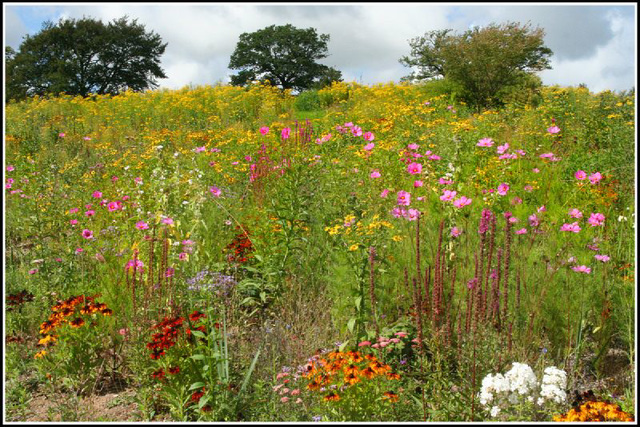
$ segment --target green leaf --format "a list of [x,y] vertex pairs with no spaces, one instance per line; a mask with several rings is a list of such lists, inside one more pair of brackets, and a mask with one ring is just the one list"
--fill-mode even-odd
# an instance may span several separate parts
[[205,356],[201,354],[197,354],[190,356],[192,359],[197,360],[204,360],[205,358]]
[[347,345],[348,345],[349,341],[348,339],[347,341],[343,342],[339,347],[339,351],[342,352],[343,352]]
[[361,309],[362,296],[361,298],[361,296],[357,296],[355,300],[355,306],[358,311],[362,310]]
[[208,396],[204,396],[199,400],[198,407],[199,409],[203,408],[207,403],[210,400],[211,396],[210,396],[206,395]]
[[352,318],[348,321],[347,325],[349,332],[353,333],[355,325],[357,319],[356,318]]
[[196,330],[191,330],[191,334],[199,338],[204,338],[206,336],[203,332]]
[[189,390],[193,390],[202,388],[206,385],[205,384],[204,382],[195,382],[197,383],[193,383],[190,387]]

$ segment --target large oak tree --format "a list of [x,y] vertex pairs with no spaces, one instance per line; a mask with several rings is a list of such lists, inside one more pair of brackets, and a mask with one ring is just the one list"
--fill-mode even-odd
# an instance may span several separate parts
[[41,31],[33,36],[26,36],[17,52],[10,49],[5,49],[7,99],[22,99],[34,95],[57,94],[63,92],[67,94],[85,96],[92,94],[115,94],[128,89],[139,91],[157,87],[156,78],[167,78],[160,66],[160,57],[164,52],[167,44],[163,43],[159,35],[146,31],[144,26],[125,16],[107,24],[91,18],[61,20],[56,24],[49,21],[44,23]]

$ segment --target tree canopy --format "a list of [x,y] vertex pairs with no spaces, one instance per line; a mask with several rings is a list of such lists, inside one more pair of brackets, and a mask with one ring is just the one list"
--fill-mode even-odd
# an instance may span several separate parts
[[461,88],[463,97],[476,106],[492,106],[500,103],[501,96],[519,86],[529,86],[536,81],[535,73],[550,68],[549,57],[554,53],[544,45],[544,31],[539,28],[532,29],[530,24],[510,23],[499,25],[494,23],[482,28],[476,27],[461,34],[453,34],[451,29],[431,31],[410,41],[411,55],[400,58],[400,63],[413,68],[414,72],[404,79],[416,81],[443,78],[447,79]]
[[266,80],[283,89],[292,89],[300,91],[316,86],[341,80],[341,72],[333,68],[315,62],[328,56],[328,49],[327,44],[330,38],[327,34],[318,35],[314,28],[300,29],[289,24],[282,26],[270,26],[252,33],[241,33],[237,46],[230,59],[229,68],[240,71],[231,77],[231,84],[241,86],[255,80]]
[[71,19],[64,19],[55,24],[50,21],[45,22],[41,31],[33,36],[26,36],[17,52],[10,48],[5,49],[7,99],[22,99],[29,96],[62,93],[85,96],[92,94],[115,94],[128,89],[136,91],[157,87],[156,78],[167,78],[160,66],[160,56],[164,53],[167,43],[163,44],[159,35],[145,31],[145,27],[134,20],[130,23],[127,16],[106,24],[96,19],[84,18],[79,20]]

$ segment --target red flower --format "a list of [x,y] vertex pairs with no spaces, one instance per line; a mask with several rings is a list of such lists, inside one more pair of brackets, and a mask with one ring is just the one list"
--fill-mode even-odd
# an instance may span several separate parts
[[203,391],[197,391],[192,394],[191,399],[192,401],[197,403],[204,395],[204,386],[202,390]]
[[197,310],[194,311],[194,312],[189,315],[189,320],[193,322],[197,322],[200,319],[204,317],[206,317],[206,315],[202,313]]

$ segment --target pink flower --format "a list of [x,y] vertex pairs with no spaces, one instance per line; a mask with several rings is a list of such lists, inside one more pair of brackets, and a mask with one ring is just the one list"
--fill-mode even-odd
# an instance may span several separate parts
[[76,219],[72,219],[71,221],[70,219],[70,224],[73,225],[74,225],[78,224],[78,220]]
[[285,140],[289,138],[290,136],[291,129],[287,127],[288,128],[283,128],[282,133],[281,131],[281,136],[283,140]]
[[514,205],[522,204],[522,199],[516,196],[512,199],[511,204]]
[[498,186],[497,190],[497,194],[502,195],[500,196],[505,196],[510,188],[508,184],[504,183],[502,183]]
[[420,147],[418,146],[420,145],[413,143],[410,144],[409,143],[407,147],[412,150],[416,150]]
[[455,197],[457,193],[456,191],[446,190],[447,189],[443,190],[443,195],[439,198],[443,201],[452,201]]
[[535,214],[532,214],[532,215],[528,217],[530,227],[537,227],[539,224],[539,220]]
[[293,390],[292,390],[290,394],[293,396],[296,396],[300,394],[301,392],[301,390],[299,389],[295,389]]
[[93,210],[88,210],[85,212],[85,216],[90,217],[94,215],[95,215],[95,211]]
[[578,223],[576,222],[569,224],[567,223],[563,224],[560,230],[563,231],[567,231],[571,232],[578,233],[581,229]]
[[544,153],[539,156],[541,158],[553,158],[554,156],[555,155],[551,152],[547,153]]
[[573,209],[569,211],[569,216],[570,216],[577,219],[582,217],[583,215],[581,211],[577,209]]
[[581,266],[575,266],[571,267],[574,271],[583,273],[588,274],[590,274],[591,270],[590,268],[584,265],[579,265]]
[[195,152],[198,153],[206,151],[206,146],[200,146],[202,147],[197,147],[195,148]]
[[374,139],[375,138],[373,133],[371,132],[365,132],[363,136],[364,140],[369,141],[373,141]]
[[453,181],[445,179],[446,178],[439,178],[439,184],[444,185],[448,185],[453,184]]
[[285,396],[280,399],[282,403],[287,403],[289,401],[289,397]]
[[14,167],[13,165],[8,165],[6,168],[7,172],[10,172],[16,169]]
[[380,197],[382,198],[386,198],[389,192],[389,190],[387,189],[385,189],[381,192]]
[[165,277],[173,277],[175,272],[175,269],[170,267],[165,271]]
[[188,254],[185,252],[181,252],[183,253],[180,253],[178,257],[180,261],[188,260]]
[[397,204],[402,206],[406,206],[410,205],[410,200],[411,196],[410,193],[402,190],[398,192],[397,199]]
[[603,178],[601,174],[598,172],[596,172],[588,176],[590,183],[592,184],[596,184]]
[[560,132],[560,128],[559,128],[556,126],[552,126],[547,129],[547,132],[551,134],[556,134]]
[[84,229],[82,233],[82,235],[85,239],[89,239],[93,238],[93,234],[91,230],[88,229]]
[[261,130],[259,130],[262,135],[266,135],[269,131],[269,127],[264,126],[259,129]]
[[595,259],[602,262],[608,262],[610,259],[611,258],[607,255],[600,255],[598,254],[594,256]]
[[416,209],[409,209],[406,216],[407,220],[412,221],[416,220],[420,215],[420,211]]
[[362,136],[363,133],[361,128],[358,126],[353,126],[351,131],[354,136]]
[[149,226],[146,222],[142,221],[140,221],[136,223],[136,228],[138,228],[140,230],[144,230],[149,228]]
[[396,208],[392,209],[391,214],[396,218],[401,218],[406,216],[407,214],[407,212],[403,209],[398,207],[394,207]]
[[494,145],[494,141],[490,138],[482,138],[484,139],[480,139],[478,143],[476,145],[480,147],[490,147]]
[[62,138],[66,137],[65,136],[65,133],[59,133],[59,137]]
[[371,342],[369,341],[363,341],[358,344],[359,348],[360,347],[370,346],[371,344]]
[[415,162],[408,165],[408,172],[411,174],[420,174],[422,171],[422,165],[419,163],[415,163]]
[[506,143],[505,144],[497,147],[497,153],[500,154],[504,154],[508,149],[510,144]]
[[508,222],[512,224],[517,223],[519,221],[518,218],[514,217],[515,216],[511,216],[508,218]]
[[583,180],[587,178],[587,176],[586,172],[582,170],[578,170],[574,175],[577,180]]
[[546,210],[546,206],[544,205],[540,207],[537,210],[537,212],[545,212]]
[[520,229],[516,231],[515,230],[515,234],[516,234],[520,235],[525,234],[527,233],[527,229],[525,228],[521,228],[523,229]]
[[429,159],[432,160],[441,160],[441,157],[437,155],[434,154],[434,155],[429,156]]
[[172,218],[168,217],[162,219],[162,223],[169,225],[171,225],[175,222],[174,221]]
[[467,198],[466,196],[462,196],[462,197],[453,201],[453,205],[457,208],[461,208],[472,203],[472,199]]
[[371,143],[367,144],[362,148],[367,151],[371,151],[375,146],[375,144],[374,143]]
[[113,201],[109,203],[108,204],[107,206],[110,213],[111,212],[121,209],[121,202],[119,201]]
[[419,180],[415,180],[417,181],[414,181],[414,188],[422,187],[423,185],[423,181]]
[[222,193],[221,190],[222,189],[217,188],[219,187],[214,186],[210,187],[210,189],[211,194],[215,197],[220,197]]
[[602,226],[604,225],[605,217],[603,214],[599,213],[592,213],[589,219],[588,218],[588,223],[593,227],[598,226]]
[[94,191],[92,195],[95,198],[100,198],[102,197],[102,193],[99,191]]
[[374,170],[370,175],[371,178],[380,178],[381,176],[380,172],[376,170]]
[[81,248],[79,247],[77,249],[76,247],[75,253],[77,254],[79,254],[85,251]]
[[534,168],[533,167],[532,172],[537,173],[541,172],[540,171],[538,168]]
[[456,227],[453,227],[450,233],[452,237],[458,237],[462,232],[461,230]]
[[28,274],[29,273],[31,275],[32,275],[38,272],[38,271],[37,267],[36,269],[29,270]]

